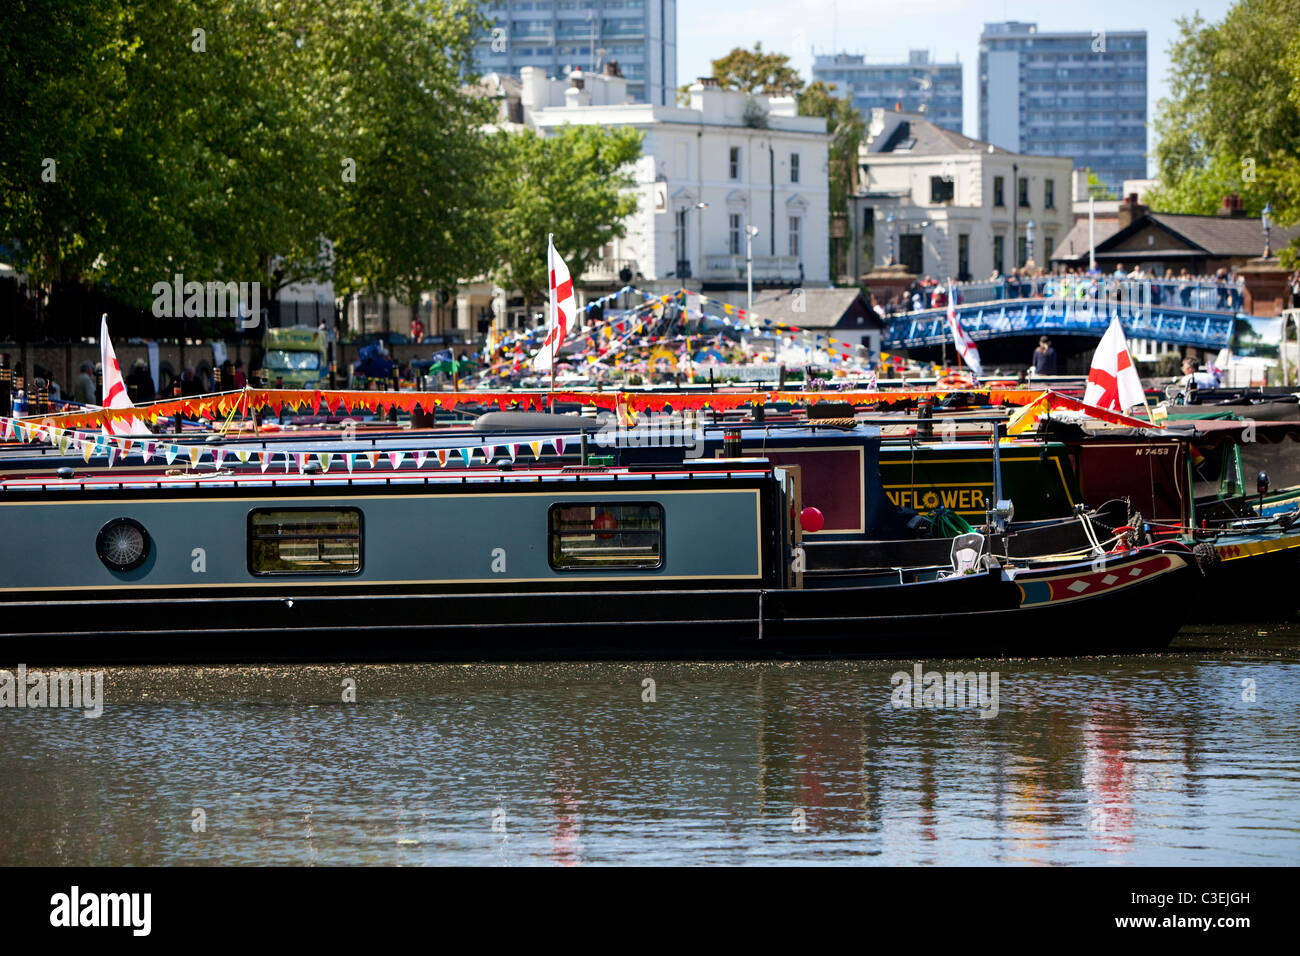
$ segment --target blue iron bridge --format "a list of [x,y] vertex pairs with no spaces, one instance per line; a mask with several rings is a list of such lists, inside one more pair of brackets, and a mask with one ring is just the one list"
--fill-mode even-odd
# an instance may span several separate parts
[[[1051,297],[978,302],[958,305],[956,311],[963,328],[975,340],[1045,335],[1074,335],[1102,337],[1114,315],[1118,314],[1127,338],[1152,340],[1207,349],[1220,349],[1231,345],[1236,317],[1232,312],[1184,307],[1179,304],[1097,300],[1067,301]],[[933,308],[896,315],[889,320],[883,347],[891,349],[941,345],[952,341],[946,322],[947,308]]]

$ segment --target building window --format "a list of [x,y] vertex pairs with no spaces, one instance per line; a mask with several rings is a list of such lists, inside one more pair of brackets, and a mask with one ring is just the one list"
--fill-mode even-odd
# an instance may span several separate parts
[[924,261],[923,236],[914,234],[899,236],[899,255],[900,261],[910,272],[919,275],[924,273]]
[[1054,179],[1046,179],[1044,185],[1044,206],[1048,209],[1055,209],[1054,184]]
[[1029,192],[1029,182],[1027,177],[1020,177],[1018,180],[1018,206],[1026,208],[1030,207]]
[[1044,239],[1044,261],[1050,266],[1052,255],[1054,251],[1055,240],[1053,236],[1047,235]]
[[961,233],[958,237],[958,273],[957,280],[961,282],[971,281],[969,265],[970,238],[969,234]]
[[732,146],[729,150],[729,178],[732,180],[739,180],[741,176],[741,148]]
[[942,176],[932,176],[930,178],[931,204],[937,204],[951,202],[954,197],[954,180],[946,179]]
[[658,503],[594,503],[553,504],[548,512],[550,565],[554,570],[599,570],[617,568],[652,569],[662,567],[664,560],[664,510]]
[[688,258],[687,249],[687,220],[688,210],[683,207],[675,211],[675,234],[677,253],[677,258],[679,262]]
[[801,257],[801,217],[793,216],[789,218],[789,255],[796,258]]
[[792,153],[790,157],[790,181],[793,185],[799,183],[800,167],[800,157],[798,153]]
[[1027,237],[1019,236],[1017,242],[1017,268],[1023,268],[1027,263]]
[[729,214],[729,249],[731,255],[740,255],[742,252],[742,235],[743,227],[742,216],[736,212]]
[[993,270],[1005,275],[1004,262],[1004,236],[993,236]]
[[362,518],[359,509],[258,509],[250,512],[248,518],[248,569],[253,575],[331,574],[355,574],[361,571]]
[[993,202],[994,206],[1001,207],[1005,205],[1004,192],[1004,178],[1000,176],[995,176],[993,180]]

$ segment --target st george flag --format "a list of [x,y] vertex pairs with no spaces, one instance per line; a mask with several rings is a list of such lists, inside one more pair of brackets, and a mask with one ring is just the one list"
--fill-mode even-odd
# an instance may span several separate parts
[[554,248],[553,235],[548,237],[548,250],[549,302],[550,312],[546,337],[533,360],[533,369],[540,372],[551,371],[558,358],[560,350],[569,332],[570,323],[576,312],[573,283],[568,268]]
[[955,308],[955,297],[951,281],[948,282],[948,289],[947,322],[958,353],[977,379],[982,375],[982,364],[978,350],[973,340],[965,331],[957,316]]
[[1132,406],[1145,404],[1144,390],[1127,348],[1126,340],[1118,316],[1111,321],[1094,354],[1083,401],[1087,404],[1123,412]]
[[[106,312],[101,318],[101,362],[103,382],[103,407],[112,409],[135,408],[129,396],[108,332],[107,317]],[[108,429],[113,435],[151,435],[150,430],[138,419],[133,418],[129,421],[109,420]]]

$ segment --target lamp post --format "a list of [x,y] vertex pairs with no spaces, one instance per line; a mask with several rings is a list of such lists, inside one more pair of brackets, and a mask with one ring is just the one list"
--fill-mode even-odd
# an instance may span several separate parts
[[747,280],[747,313],[752,313],[752,241],[759,233],[759,229],[751,225],[746,225],[746,232]]
[[1011,205],[1012,213],[1012,225],[1011,236],[1013,244],[1013,271],[1019,268],[1017,210],[1019,200],[1018,177],[1018,164],[1013,163],[1012,201]]
[[1271,205],[1267,203],[1262,211],[1262,226],[1265,238],[1265,246],[1263,254],[1264,258],[1271,258],[1271,238],[1270,233],[1271,223],[1270,219],[1271,211]]
[[891,211],[886,217],[889,235],[889,256],[887,264],[891,266],[895,265],[895,233],[894,229],[895,219],[895,214]]

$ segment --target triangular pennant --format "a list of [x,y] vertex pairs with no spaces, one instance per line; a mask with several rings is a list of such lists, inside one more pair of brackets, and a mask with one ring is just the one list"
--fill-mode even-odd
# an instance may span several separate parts
[[427,458],[427,451],[420,450],[414,454],[417,469],[422,468]]
[[533,453],[535,460],[539,460],[540,456],[542,443],[541,441],[535,441],[528,443]]
[[557,456],[562,456],[563,454],[565,444],[563,438],[557,437],[551,440]]
[[379,455],[379,452],[369,452],[363,453],[363,457],[367,460],[369,466],[372,470],[376,467]]
[[172,444],[167,444],[165,447],[165,456],[166,464],[172,465],[179,454],[180,450],[179,446]]
[[83,439],[80,443],[83,460],[87,463],[89,463],[94,447],[92,443]]
[[440,467],[445,467],[448,459],[448,450],[444,448],[436,449],[436,454]]
[[347,469],[350,475],[353,471],[356,454],[351,453],[343,453],[342,456]]
[[516,444],[508,444],[508,448],[512,465],[516,460],[519,446]]
[[250,450],[244,449],[239,449],[235,451],[235,455],[240,464],[247,464],[251,454]]
[[398,470],[405,456],[405,452],[401,451],[387,453],[391,466],[394,470]]
[[317,455],[322,468],[323,472],[327,473],[333,458],[333,454],[328,452],[324,452]]
[[213,459],[214,469],[220,469],[221,466],[227,453],[226,449],[214,449],[212,453]]
[[299,474],[305,473],[308,456],[307,453],[296,453],[295,456]]
[[192,467],[196,467],[203,453],[203,449],[198,446],[190,446],[189,455]]
[[259,452],[261,459],[261,470],[264,474],[274,458],[276,452],[264,450]]
[[468,447],[459,449],[459,452],[463,459],[466,466],[472,465],[473,448]]
[[118,449],[111,445],[108,449],[108,467],[112,468],[118,453]]

